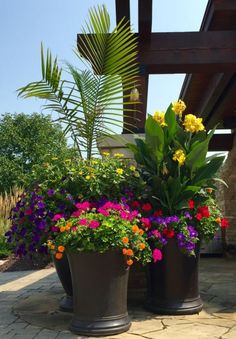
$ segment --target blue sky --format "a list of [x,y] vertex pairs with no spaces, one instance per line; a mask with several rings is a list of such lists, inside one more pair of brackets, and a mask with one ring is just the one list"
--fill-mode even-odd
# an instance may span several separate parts
[[[13,113],[26,112],[24,113],[41,112],[42,101],[34,99],[17,99],[16,89],[32,81],[40,79],[40,43],[43,42],[45,48],[49,47],[54,55],[57,55],[59,60],[66,60],[76,64],[77,60],[73,54],[73,49],[76,45],[76,36],[87,17],[89,7],[99,4],[105,4],[110,14],[113,25],[115,25],[115,0],[22,0],[0,0],[0,40],[1,44],[0,61],[0,114],[7,112]],[[207,2],[207,0],[153,0],[153,31],[194,31],[199,30]],[[161,75],[150,77],[149,85],[148,112],[152,113],[156,110],[165,110],[169,103],[177,98],[180,90],[184,75]],[[137,30],[137,0],[131,0],[131,19],[133,30]]]

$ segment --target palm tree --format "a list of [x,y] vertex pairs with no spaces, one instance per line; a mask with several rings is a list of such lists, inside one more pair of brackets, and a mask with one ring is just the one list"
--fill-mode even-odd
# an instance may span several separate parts
[[96,142],[98,138],[114,134],[112,127],[117,126],[121,126],[122,122],[123,110],[127,112],[131,110],[132,102],[128,101],[123,93],[127,93],[136,86],[138,73],[137,56],[137,40],[130,30],[129,24],[123,19],[110,33],[110,19],[105,6],[90,9],[89,14],[89,20],[82,29],[83,34],[80,39],[79,48],[75,52],[77,57],[86,65],[87,69],[81,71],[69,63],[65,63],[65,69],[70,76],[69,80],[62,79],[62,73],[63,69],[58,66],[57,58],[53,59],[51,52],[48,49],[45,57],[42,45],[41,47],[41,60],[42,78],[40,81],[32,82],[18,90],[18,95],[24,98],[35,97],[46,100],[45,108],[59,113],[59,119],[65,127],[65,133],[69,133],[77,147],[81,157],[84,151],[86,152],[86,158],[89,159],[96,153]]

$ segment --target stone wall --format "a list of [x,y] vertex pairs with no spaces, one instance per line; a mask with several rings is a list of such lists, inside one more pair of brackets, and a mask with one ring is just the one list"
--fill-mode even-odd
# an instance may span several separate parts
[[227,246],[232,245],[236,246],[236,138],[235,136],[233,149],[229,153],[227,159],[221,171],[220,176],[227,184],[228,188],[223,185],[220,185],[217,194],[218,201],[221,207],[225,217],[229,219],[230,227],[226,231],[224,235]]

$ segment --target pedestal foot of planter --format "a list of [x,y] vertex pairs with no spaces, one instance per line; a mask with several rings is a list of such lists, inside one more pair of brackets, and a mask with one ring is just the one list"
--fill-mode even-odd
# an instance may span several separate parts
[[201,299],[200,296],[198,298],[192,299],[186,299],[182,301],[173,302],[160,302],[151,300],[147,300],[146,305],[145,303],[145,308],[150,311],[157,314],[178,315],[187,315],[199,313],[202,309],[203,308],[203,304]]
[[66,312],[73,312],[73,297],[68,295],[65,295],[60,301],[59,306],[60,310]]
[[126,315],[119,318],[120,317],[108,317],[99,319],[83,320],[78,319],[74,317],[70,326],[70,329],[73,333],[81,335],[92,336],[105,336],[118,334],[123,332],[128,331],[131,325],[130,319],[128,315]]

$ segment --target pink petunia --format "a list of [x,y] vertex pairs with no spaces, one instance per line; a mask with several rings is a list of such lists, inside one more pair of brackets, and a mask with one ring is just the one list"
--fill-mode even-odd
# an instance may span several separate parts
[[61,214],[55,214],[52,219],[52,221],[57,221],[63,218],[63,215]]
[[96,220],[92,220],[89,225],[89,227],[94,229],[99,227],[100,226],[100,222]]
[[78,222],[79,225],[86,225],[84,226],[88,225],[88,220],[86,219],[80,219]]
[[79,210],[75,211],[74,211],[71,216],[74,217],[79,217],[80,216],[82,212]]
[[76,203],[75,205],[77,209],[85,210],[90,209],[90,203],[86,201],[81,203]]
[[109,216],[110,215],[108,211],[103,209],[104,208],[100,208],[99,207],[98,212],[104,216]]
[[141,218],[141,221],[146,229],[149,229],[151,227],[151,223],[149,219],[147,218],[143,218],[145,217]]
[[153,230],[152,232],[152,236],[153,235],[157,238],[159,238],[161,235],[159,231],[157,230]]
[[162,251],[161,253],[160,249],[155,248],[153,251],[152,255],[154,263],[156,263],[158,261],[162,260]]
[[124,211],[120,211],[120,218],[124,220],[129,220],[129,213],[128,213]]

